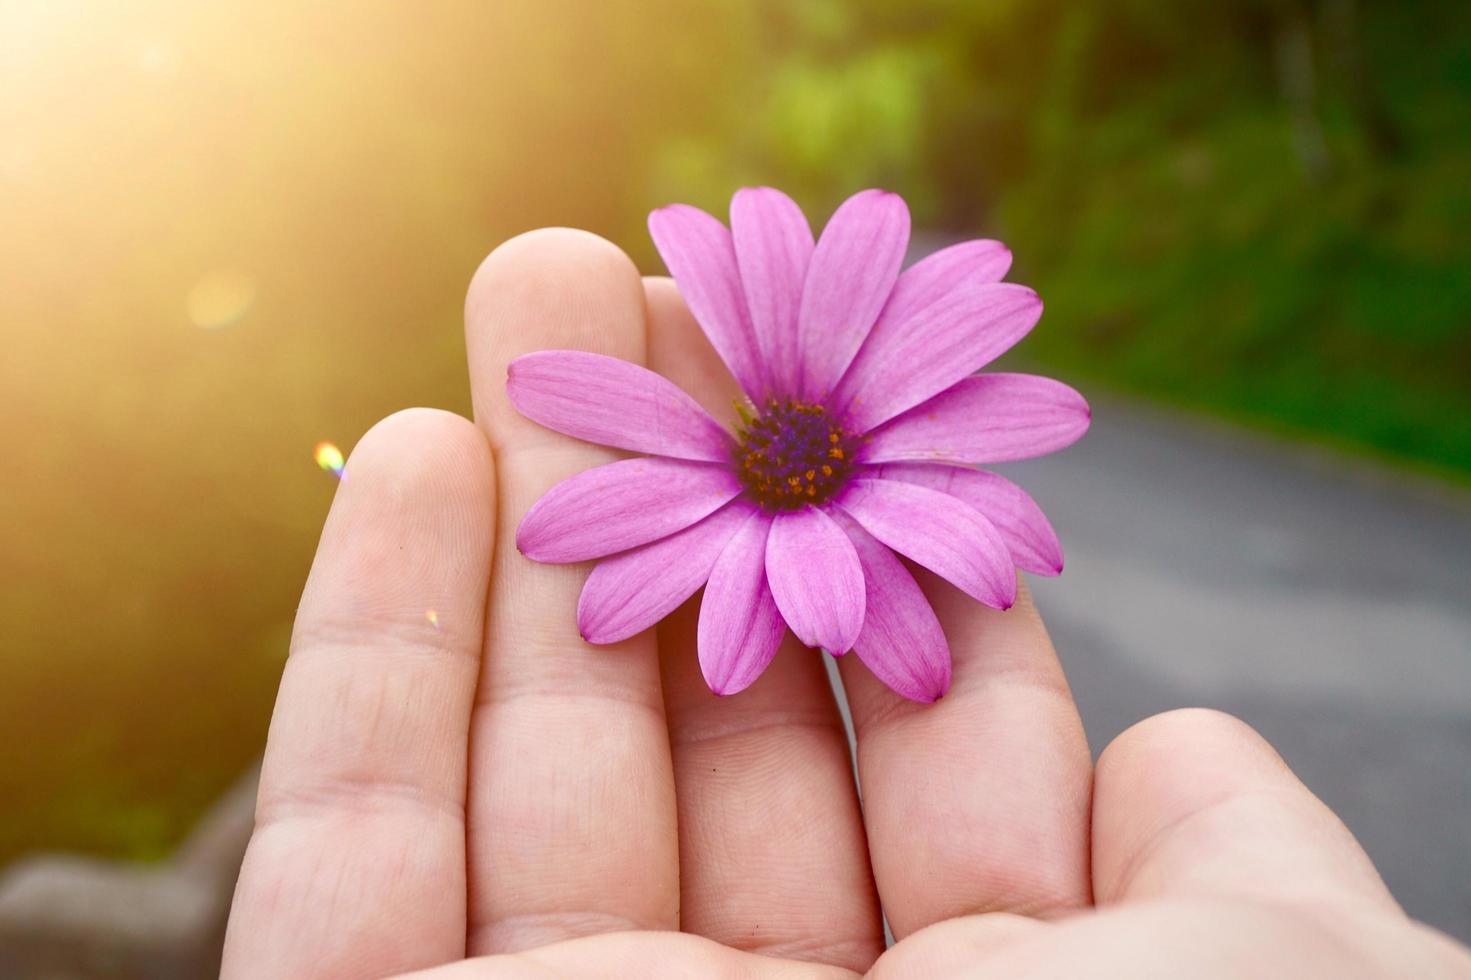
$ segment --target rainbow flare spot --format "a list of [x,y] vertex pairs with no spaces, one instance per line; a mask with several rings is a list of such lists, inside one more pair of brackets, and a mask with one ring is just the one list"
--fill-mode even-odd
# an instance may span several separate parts
[[425,617],[428,622],[437,630],[439,629],[439,618],[436,610],[432,608],[426,610]]
[[335,444],[329,441],[321,441],[314,449],[314,460],[323,471],[331,473],[340,479],[342,477],[345,464],[345,459],[343,453]]

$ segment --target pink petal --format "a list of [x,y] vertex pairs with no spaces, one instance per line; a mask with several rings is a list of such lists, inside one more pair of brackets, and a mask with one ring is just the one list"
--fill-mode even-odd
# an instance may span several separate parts
[[648,223],[651,235],[691,312],[734,377],[749,396],[759,402],[767,392],[766,377],[746,305],[731,233],[719,220],[693,207],[675,204],[651,212]]
[[877,467],[873,472],[876,477],[913,483],[949,494],[971,505],[993,523],[1010,550],[1013,562],[1020,568],[1043,576],[1056,576],[1063,568],[1062,549],[1056,533],[1041,509],[1027,492],[1009,479],[992,472],[945,465],[898,463]]
[[938,619],[923,592],[903,563],[888,549],[846,516],[842,523],[860,559],[866,588],[866,610],[864,624],[853,650],[870,671],[895,692],[918,702],[931,703],[947,692],[951,681],[951,660],[949,646]]
[[706,517],[739,493],[742,487],[727,467],[659,458],[637,458],[606,464],[575,475],[554,486],[526,513],[517,531],[517,548],[528,557],[539,562],[566,563],[601,557],[664,538]]
[[580,634],[591,643],[604,644],[619,642],[645,630],[662,619],[704,585],[716,561],[734,534],[754,511],[753,505],[737,499],[698,523],[658,541],[603,560],[591,572],[582,590],[577,613]]
[[771,591],[787,625],[805,645],[841,654],[852,648],[864,620],[864,587],[862,570],[852,543],[832,518],[817,508],[809,506],[802,509],[776,515],[766,549],[766,572]]
[[800,393],[813,400],[827,396],[843,375],[874,324],[897,279],[908,241],[911,222],[906,204],[898,195],[878,190],[866,190],[851,197],[838,208],[823,231],[813,253],[801,301],[798,331]]
[[949,389],[870,432],[862,452],[863,462],[932,461],[955,463],[992,463],[1035,457],[1059,450],[1078,440],[1089,427],[1091,416],[1088,404],[1075,389],[1052,379],[1026,374],[992,373],[963,379]]
[[954,385],[1010,348],[1035,325],[1042,312],[1042,302],[1030,288],[1010,283],[965,283],[928,304],[903,321],[884,319],[871,333],[835,395],[833,404],[847,409],[850,427],[865,432]]
[[509,363],[507,389],[511,401],[523,415],[551,429],[593,443],[662,456],[714,462],[728,462],[733,447],[727,434],[694,399],[666,379],[636,364],[603,355],[571,350],[551,350],[525,355]]
[[700,608],[697,631],[697,645],[702,672],[710,689],[719,696],[738,693],[756,680],[773,658],[786,629],[766,581],[765,554],[772,517],[763,511],[754,512],[728,542],[711,570]]
[[1015,600],[1016,579],[1009,550],[994,525],[974,508],[950,495],[911,483],[863,477],[850,482],[839,502],[841,507],[878,540],[944,578],[980,602],[996,608],[1009,608]]
[[775,392],[793,394],[797,384],[797,322],[802,293],[814,247],[813,235],[801,208],[782,192],[771,188],[744,188],[735,193],[731,205],[731,226],[739,269],[754,335]]
[[933,253],[917,262],[900,275],[875,327],[888,321],[903,323],[953,290],[965,284],[980,284],[1000,281],[1009,269],[1012,258],[1011,252],[999,241],[982,239],[961,242]]

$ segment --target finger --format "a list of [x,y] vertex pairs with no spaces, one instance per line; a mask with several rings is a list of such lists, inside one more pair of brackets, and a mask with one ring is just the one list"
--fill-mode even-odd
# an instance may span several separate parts
[[517,954],[484,957],[414,974],[399,980],[546,980],[564,978],[623,980],[630,977],[690,977],[705,980],[859,980],[856,974],[842,968],[761,957],[725,947],[707,939],[675,933],[628,933],[571,940]]
[[1015,605],[1005,612],[988,609],[921,569],[915,575],[930,598],[950,644],[953,662],[951,690],[933,705],[913,703],[888,690],[854,658],[844,657],[841,668],[857,734],[859,775],[872,862],[884,910],[896,938],[930,924],[970,913],[1005,912],[1048,917],[1089,903],[1088,842],[1091,759],[1075,705],[1045,629],[1025,587],[1019,587]]
[[[470,872],[469,947],[473,953],[512,951],[594,932],[677,928],[677,849],[672,775],[652,633],[607,647],[590,646],[577,633],[576,611],[587,567],[537,564],[506,547],[497,552],[487,618],[485,657],[472,727],[469,848]],[[567,230],[543,230],[515,238],[492,253],[474,277],[467,303],[467,342],[476,419],[498,454],[500,490],[497,527],[509,542],[530,506],[555,482],[615,457],[612,453],[551,432],[516,414],[505,393],[508,361],[519,355],[546,348],[581,349],[642,363],[646,347],[642,282],[628,257],[595,235]]]
[[[698,597],[663,622],[658,634],[679,812],[682,929],[740,949],[866,970],[883,949],[883,931],[868,862],[847,740],[819,653],[803,648],[790,637],[759,681],[739,695],[723,699],[711,693],[700,671],[696,647]],[[646,279],[649,316],[649,366],[701,399],[717,418],[729,418],[737,390],[669,279]]]
[[1114,907],[1050,922],[983,915],[952,920],[927,928],[889,951],[865,980],[905,980],[912,977],[1086,978],[1232,980],[1247,977],[1342,978],[1456,978],[1471,975],[1471,953],[1449,938],[1397,915],[1322,906],[1297,907],[1215,899],[1140,903]]
[[347,465],[304,593],[263,762],[254,832],[237,885],[222,969],[226,976],[340,976],[393,972],[451,960],[464,954],[465,904],[464,808],[467,734],[482,640],[482,620],[493,541],[494,473],[485,437],[466,420],[439,411],[419,410],[392,415],[362,438]]
[[1302,903],[1359,903],[1387,909],[1398,908],[1370,861],[1343,823],[1297,779],[1275,751],[1250,727],[1227,714],[1199,709],[1170,712],[1142,721],[1119,736],[1099,758],[1095,791],[1093,868],[1095,893],[1100,904],[1155,897],[1239,898]]

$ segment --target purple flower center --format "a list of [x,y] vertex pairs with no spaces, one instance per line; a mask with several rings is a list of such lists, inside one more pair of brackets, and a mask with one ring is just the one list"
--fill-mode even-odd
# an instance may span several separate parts
[[775,511],[795,510],[807,504],[822,504],[831,498],[845,483],[851,472],[856,442],[822,404],[771,399],[755,417],[746,416],[746,426],[737,433],[739,445],[735,452],[736,473],[749,494],[764,508]]

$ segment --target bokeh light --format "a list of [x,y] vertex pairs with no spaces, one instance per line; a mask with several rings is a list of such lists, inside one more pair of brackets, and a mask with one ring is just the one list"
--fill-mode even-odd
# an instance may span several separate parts
[[192,323],[202,329],[211,330],[224,328],[239,322],[249,311],[255,299],[256,291],[255,283],[250,276],[237,270],[226,269],[211,272],[202,277],[189,292],[187,300],[188,315]]

